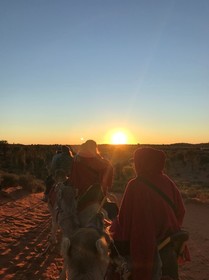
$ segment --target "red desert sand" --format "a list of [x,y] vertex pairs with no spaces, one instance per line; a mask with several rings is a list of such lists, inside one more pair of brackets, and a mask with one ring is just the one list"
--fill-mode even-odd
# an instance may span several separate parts
[[[0,218],[1,222],[0,233],[0,279],[9,280],[9,279],[22,280],[26,280],[30,279],[37,280],[46,280],[57,279],[62,267],[62,260],[59,250],[59,245],[55,246],[51,252],[43,253],[47,246],[48,242],[48,237],[50,229],[50,217],[46,203],[42,202],[41,199],[43,194],[23,194],[21,190],[8,189],[7,192],[0,193]],[[209,213],[209,205],[196,201],[188,201],[186,204],[186,215],[184,224],[184,228],[190,232],[190,239],[188,244],[191,255],[191,261],[180,268],[181,280],[209,280],[209,225],[208,221]]]

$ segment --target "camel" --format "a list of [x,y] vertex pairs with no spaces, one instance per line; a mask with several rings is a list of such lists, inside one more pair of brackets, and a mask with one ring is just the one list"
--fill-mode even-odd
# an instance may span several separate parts
[[52,196],[48,203],[49,210],[52,216],[51,243],[56,242],[56,233],[58,228],[60,228],[62,233],[61,250],[61,254],[64,260],[63,268],[60,275],[60,280],[65,280],[68,274],[68,279],[73,280],[89,279],[94,280],[103,280],[109,263],[109,251],[110,239],[108,234],[106,233],[104,225],[104,215],[101,211],[102,207],[102,203],[89,206],[81,213],[77,213],[76,191],[73,186],[65,185],[64,178],[56,178],[57,182],[54,187],[54,201],[52,204]]
[[52,218],[50,242],[53,244],[57,242],[56,234],[59,227],[62,233],[63,237],[68,237],[79,227],[79,223],[77,215],[76,195],[74,187],[64,184],[66,178],[62,172],[57,172],[55,179],[55,185],[54,185],[48,200],[48,208]]
[[102,212],[98,212],[90,221],[88,226],[80,228],[73,233],[70,238],[63,238],[62,247],[62,253],[64,260],[64,266],[62,272],[60,276],[60,280],[66,280],[66,272],[68,275],[68,279],[73,280],[104,280],[106,273],[110,260],[109,252],[109,248],[111,240],[108,234],[104,228],[104,217]]

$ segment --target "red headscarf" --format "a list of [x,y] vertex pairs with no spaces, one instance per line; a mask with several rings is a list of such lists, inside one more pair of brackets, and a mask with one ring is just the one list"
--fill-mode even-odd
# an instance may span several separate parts
[[158,174],[162,174],[162,172],[164,168],[165,162],[166,157],[164,152],[163,151],[152,148],[146,147],[148,148],[140,148],[135,151],[134,155],[134,159],[135,169],[138,176],[141,175],[146,177],[148,176],[149,177]]
[[[132,261],[132,279],[137,280],[141,279],[146,280],[152,279],[153,274],[154,260],[157,249],[158,242],[173,233],[178,231],[182,224],[185,212],[183,201],[179,191],[174,182],[166,175],[163,172],[166,157],[164,152],[162,151],[147,147],[148,148],[138,148],[134,154],[134,161],[137,177],[128,182],[122,201],[118,217],[112,224],[110,231],[115,240],[130,241],[130,253]],[[170,199],[176,206],[177,210],[176,215],[169,205],[160,195],[150,188],[143,182],[137,179],[138,176],[142,176],[157,187],[170,198]]]

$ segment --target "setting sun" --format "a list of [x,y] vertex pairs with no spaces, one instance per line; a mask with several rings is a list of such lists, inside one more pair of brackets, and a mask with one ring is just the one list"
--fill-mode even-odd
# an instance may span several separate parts
[[109,130],[105,135],[103,141],[102,139],[102,143],[112,144],[116,145],[125,144],[136,144],[137,142],[133,134],[127,129],[122,127],[122,128],[117,127]]
[[126,144],[127,142],[127,136],[124,132],[118,131],[119,132],[115,132],[112,136],[111,140],[112,144]]

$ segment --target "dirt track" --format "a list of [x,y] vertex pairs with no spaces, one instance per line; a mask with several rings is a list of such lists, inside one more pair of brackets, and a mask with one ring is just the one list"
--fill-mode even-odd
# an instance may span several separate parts
[[180,268],[181,274],[181,280],[209,280],[209,225],[208,221],[209,215],[209,205],[203,204],[197,201],[192,201],[187,203],[186,204],[186,215],[185,219],[184,226],[190,233],[190,239],[188,244],[189,246],[191,257],[191,262],[187,263],[187,264]]
[[[46,280],[57,279],[62,267],[62,259],[59,254],[59,248],[55,246],[54,251],[41,255],[47,245],[47,239],[49,232],[50,218],[46,204],[41,201],[42,194],[34,194],[23,196],[17,194],[9,194],[9,198],[1,195],[0,218],[1,223],[0,234],[0,279],[9,280],[9,279],[22,280],[26,280],[30,279],[37,280]],[[208,221],[209,213],[209,206],[199,203],[190,202],[186,204],[187,211],[184,226],[190,233],[190,238],[189,245],[192,261],[180,268],[181,280],[209,280],[209,225]]]
[[41,201],[41,194],[33,194],[18,199],[18,200],[9,202],[0,207],[1,220],[0,238],[1,242],[0,257],[0,279],[13,279],[20,280],[32,279],[36,280],[41,279],[56,279],[62,267],[62,260],[59,254],[59,248],[55,248],[53,252],[41,255],[47,245],[47,239],[49,232],[50,218],[46,204]]

